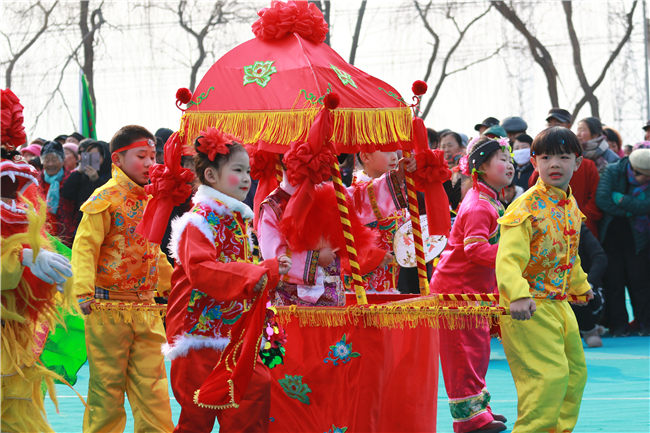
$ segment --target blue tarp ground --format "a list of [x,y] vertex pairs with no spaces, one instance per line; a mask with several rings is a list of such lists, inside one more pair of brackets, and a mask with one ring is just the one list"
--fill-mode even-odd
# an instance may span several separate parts
[[[597,432],[644,433],[650,432],[650,337],[603,338],[604,347],[595,349],[585,348],[589,376],[583,399],[579,421],[575,431],[589,433]],[[492,406],[495,411],[507,416],[509,429],[515,424],[517,399],[514,385],[502,347],[499,341],[493,339],[491,360],[487,377],[488,387],[492,395]],[[51,402],[46,400],[49,421],[56,432],[80,432],[83,418],[83,406],[71,390],[63,385],[57,385],[61,413],[57,415]],[[441,374],[438,408],[438,432],[444,433],[453,431]],[[88,380],[88,368],[86,363],[79,372],[79,379],[75,387],[82,395],[86,396]],[[177,420],[181,409],[174,399],[170,389],[173,419]],[[133,432],[133,421],[127,401],[126,406],[127,417],[126,432]],[[417,393],[412,393],[416,399]]]

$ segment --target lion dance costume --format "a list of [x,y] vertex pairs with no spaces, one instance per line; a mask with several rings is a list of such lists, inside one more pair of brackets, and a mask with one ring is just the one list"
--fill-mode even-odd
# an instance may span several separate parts
[[[61,320],[56,305],[60,297],[56,286],[61,287],[71,274],[69,263],[66,258],[53,252],[43,229],[45,225],[45,207],[38,195],[37,171],[23,160],[15,148],[26,141],[23,124],[22,106],[14,93],[7,89],[1,91],[2,104],[1,123],[2,156],[0,175],[2,180],[1,227],[2,270],[1,275],[2,323],[1,340],[1,371],[2,377],[1,394],[1,430],[10,432],[27,431],[53,431],[46,420],[41,384],[45,379],[52,399],[55,403],[53,379],[59,377],[45,368],[38,360],[48,330]],[[65,306],[75,304],[70,290],[66,287],[63,292]]]

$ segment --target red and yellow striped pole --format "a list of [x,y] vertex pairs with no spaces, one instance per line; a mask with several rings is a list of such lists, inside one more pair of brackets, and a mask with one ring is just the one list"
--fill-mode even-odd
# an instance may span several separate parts
[[[420,219],[417,196],[414,181],[410,173],[405,171],[405,176],[407,189],[408,203],[408,207],[412,225],[412,230],[414,241],[418,274],[419,286],[421,295],[429,295],[430,292],[425,257]],[[410,157],[410,152],[404,151],[404,157]]]
[[[445,294],[438,294],[434,293],[424,298],[408,299],[400,301],[395,301],[394,304],[407,304],[413,302],[421,302],[426,300],[430,300],[443,302],[448,301],[474,301],[499,302],[500,298],[498,294],[471,294],[467,293]],[[586,302],[587,299],[586,295],[566,295],[561,299],[571,302]]]
[[275,176],[278,183],[279,185],[282,181],[283,177],[283,171],[282,166],[280,161],[280,157],[279,153],[276,157],[275,168]]
[[360,267],[358,261],[358,257],[354,242],[354,238],[351,231],[351,224],[349,218],[349,211],[346,202],[345,188],[342,181],[339,165],[336,160],[332,167],[332,175],[340,218],[342,225],[352,276],[352,283],[356,296],[357,304],[363,305],[367,304],[366,292],[362,285],[362,281],[360,273]]

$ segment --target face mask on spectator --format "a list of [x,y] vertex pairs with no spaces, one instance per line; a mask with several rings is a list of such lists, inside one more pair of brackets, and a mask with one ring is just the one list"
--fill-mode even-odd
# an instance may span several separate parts
[[524,165],[530,161],[530,148],[523,148],[514,151],[514,159],[517,165],[521,166]]

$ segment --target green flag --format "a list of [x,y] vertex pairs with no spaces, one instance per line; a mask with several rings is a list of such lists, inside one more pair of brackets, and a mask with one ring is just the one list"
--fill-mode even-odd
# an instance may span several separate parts
[[81,101],[80,106],[80,132],[83,136],[88,138],[97,139],[96,130],[96,126],[95,111],[90,94],[88,84],[85,75],[81,72],[80,79],[81,83],[80,88],[80,97]]
[[[83,318],[75,314],[63,313],[63,319],[65,327],[58,323],[55,329],[51,329],[40,358],[43,364],[50,370],[60,375],[72,385],[76,384],[77,378],[77,373],[86,361],[87,357],[85,342],[85,330]],[[48,236],[56,251],[70,259],[71,255],[71,250],[56,238],[49,235]]]

